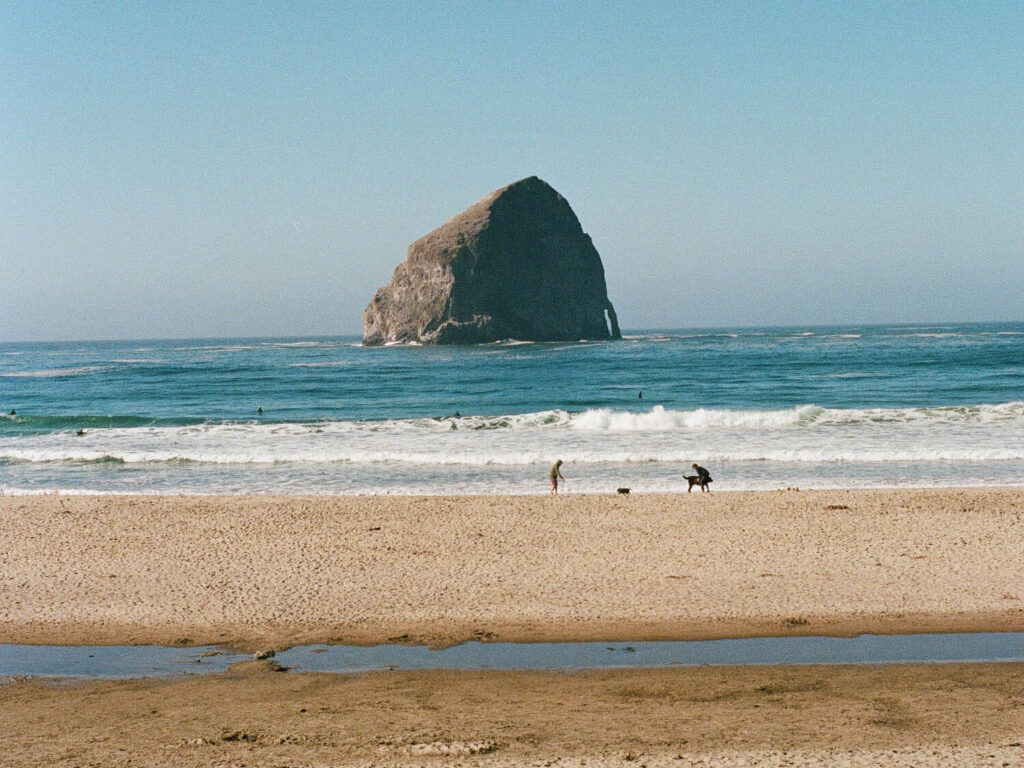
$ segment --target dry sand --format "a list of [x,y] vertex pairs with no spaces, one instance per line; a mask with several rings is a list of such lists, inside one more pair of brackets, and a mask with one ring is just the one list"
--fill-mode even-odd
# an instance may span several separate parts
[[230,643],[250,648],[324,641],[364,643],[394,640],[442,645],[473,638],[511,640],[620,640],[704,638],[720,636],[1024,629],[1024,489],[725,493],[666,495],[535,497],[0,497],[0,642],[61,643]]
[[[319,641],[452,643],[469,638],[512,640],[693,638],[717,636],[1024,629],[1024,490],[990,490],[728,493],[641,496],[400,498],[318,497],[0,497],[0,642],[75,643],[231,643],[250,648]],[[255,661],[207,678],[71,683],[14,680],[0,684],[0,766],[238,766],[276,768],[385,765],[546,766],[1024,766],[1024,664],[857,667],[774,667],[605,670],[582,673],[506,672],[386,672],[364,675],[281,674]]]

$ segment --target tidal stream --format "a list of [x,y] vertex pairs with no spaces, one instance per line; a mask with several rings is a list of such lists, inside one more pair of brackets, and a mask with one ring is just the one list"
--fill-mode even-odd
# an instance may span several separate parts
[[[853,637],[791,636],[698,641],[537,643],[490,643],[470,642],[443,649],[394,644],[370,646],[323,645],[298,646],[278,653],[274,660],[289,671],[349,673],[391,669],[407,670],[444,669],[478,670],[499,669],[583,670],[600,668],[723,665],[796,665],[991,662],[1024,661],[1024,633],[952,633],[948,634],[864,635]],[[37,677],[111,678],[159,677],[220,672],[252,656],[214,646],[181,648],[157,646],[44,646],[0,644],[0,677],[32,676]]]

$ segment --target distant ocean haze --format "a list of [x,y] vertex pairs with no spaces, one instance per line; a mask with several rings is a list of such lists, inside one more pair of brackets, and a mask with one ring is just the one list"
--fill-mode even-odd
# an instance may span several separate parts
[[514,340],[476,347],[363,347],[356,338],[248,339],[0,344],[0,489],[5,493],[88,492],[448,494],[452,493],[545,493],[549,465],[562,457],[569,493],[609,492],[621,485],[648,492],[684,491],[691,462],[709,467],[716,491],[738,489],[1024,485],[1024,323],[995,324],[686,330],[630,333],[620,342],[526,344]]

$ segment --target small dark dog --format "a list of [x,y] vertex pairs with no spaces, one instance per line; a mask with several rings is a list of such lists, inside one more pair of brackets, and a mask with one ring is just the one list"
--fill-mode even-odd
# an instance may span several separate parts
[[627,495],[629,494],[631,489],[625,487],[621,487],[616,489],[618,494],[623,494]]
[[[692,491],[692,489],[695,485],[700,487],[700,478],[697,476],[685,476],[685,478],[688,482],[688,492]],[[707,484],[713,482],[712,478],[708,477]]]

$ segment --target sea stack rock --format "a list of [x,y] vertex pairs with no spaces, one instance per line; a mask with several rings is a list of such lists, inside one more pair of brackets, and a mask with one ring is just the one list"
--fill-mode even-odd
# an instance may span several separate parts
[[621,338],[616,315],[608,298],[602,260],[566,200],[547,183],[531,176],[489,194],[409,247],[406,260],[396,267],[391,283],[378,290],[363,315],[364,345],[381,345],[387,343],[468,344],[510,339],[543,341]]

